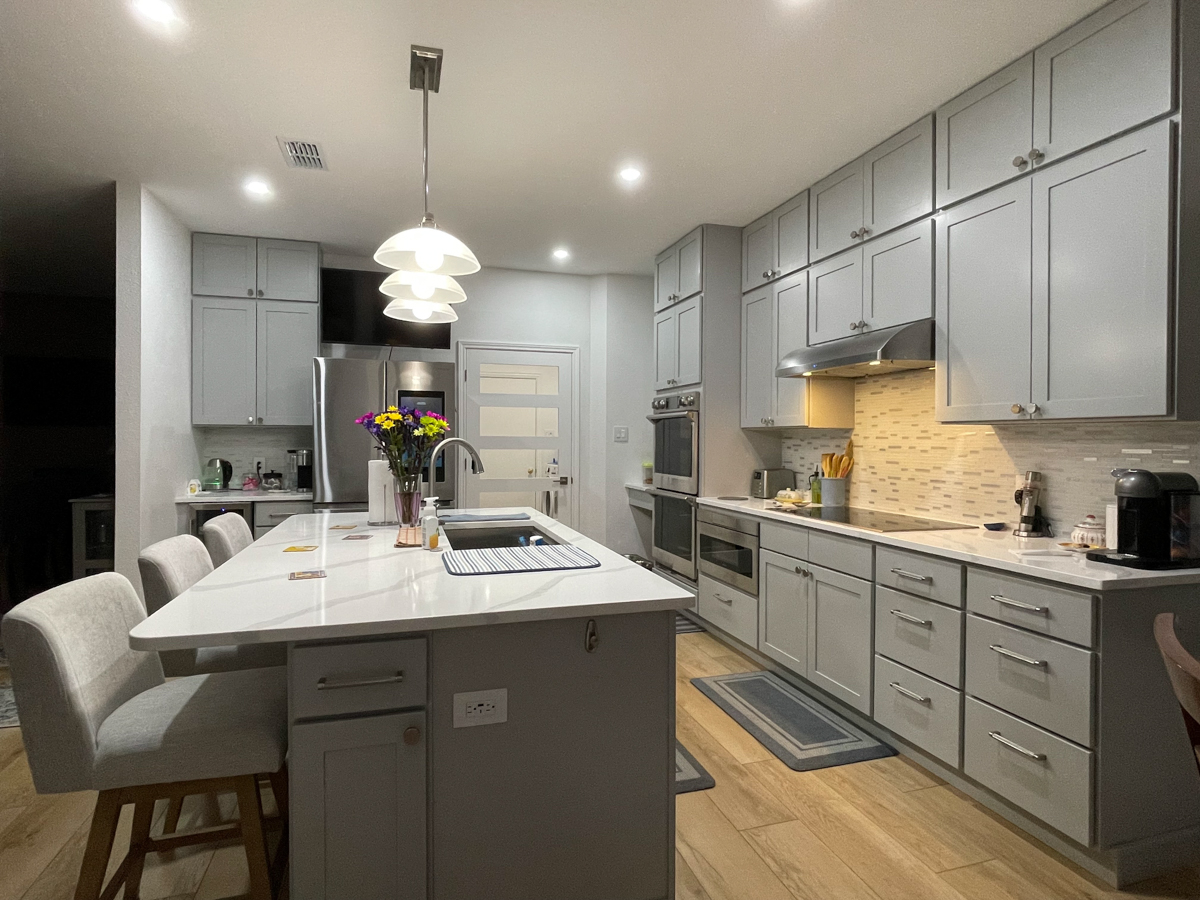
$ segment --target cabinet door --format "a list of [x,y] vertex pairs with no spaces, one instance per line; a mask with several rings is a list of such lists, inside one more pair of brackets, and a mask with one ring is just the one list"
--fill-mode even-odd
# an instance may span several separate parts
[[677,310],[668,310],[657,315],[654,320],[655,352],[655,390],[662,390],[673,386],[678,372],[678,332]]
[[801,675],[807,675],[808,633],[808,579],[804,573],[808,570],[801,561],[770,551],[760,551],[759,651]]
[[1030,354],[1031,268],[1030,227],[1031,180],[1026,179],[988,193],[943,213],[937,224],[936,251],[936,351],[937,417],[942,422],[1013,420],[1019,416],[1010,409],[1015,404],[1028,404],[1031,396]]
[[702,267],[703,228],[698,228],[677,244],[678,266],[678,300],[685,300],[701,292],[703,288]]
[[872,586],[870,582],[810,564],[808,595],[808,644],[807,679],[854,708],[869,715],[871,710],[872,673]]
[[256,301],[198,297],[193,299],[192,338],[192,422],[198,425],[245,425],[254,423],[256,410]]
[[290,820],[291,870],[290,896],[298,900],[359,900],[367,897],[400,900],[425,900],[427,867],[426,728],[424,711],[405,713],[296,724],[291,727],[289,746],[289,775],[292,780]]
[[257,260],[256,238],[248,237],[198,233],[193,233],[192,238],[192,293],[196,295],[230,297],[255,297]]
[[776,277],[788,275],[808,265],[809,259],[809,191],[804,191],[781,206],[771,214],[775,222],[774,231],[774,266]]
[[810,189],[810,261],[817,261],[857,243],[863,223],[864,194],[863,183],[863,160],[860,158],[824,179]]
[[981,82],[937,110],[936,142],[937,206],[944,207],[1028,171],[1027,157],[1033,141],[1033,55],[1029,54]]
[[311,425],[313,420],[313,358],[319,354],[318,339],[318,308],[314,305],[280,301],[259,301],[257,313],[257,423],[269,425]]
[[1174,108],[1173,49],[1173,0],[1120,0],[1109,4],[1034,51],[1034,145],[1048,162],[1169,112]]
[[773,390],[772,411],[768,413],[776,427],[803,427],[809,425],[807,395],[810,379],[799,377],[779,378],[774,375],[775,368],[783,356],[806,345],[807,333],[809,272],[801,271],[776,283],[773,290],[774,343],[768,356]]
[[309,302],[315,303],[319,301],[319,285],[320,275],[319,248],[316,243],[268,239],[258,239],[257,244],[257,296],[261,298]]
[[677,328],[677,365],[676,386],[683,386],[701,383],[701,372],[702,327],[701,312],[702,296],[696,296],[691,300],[681,304],[676,312]]
[[760,428],[766,426],[773,413],[772,406],[775,378],[775,347],[772,304],[773,289],[765,285],[742,297],[742,383],[741,428]]
[[677,251],[674,247],[656,256],[655,265],[656,270],[655,281],[655,311],[661,310],[669,306],[676,301],[679,287],[678,280],[679,276],[678,257]]
[[1046,417],[1103,417],[1165,415],[1170,412],[1171,300],[1171,224],[1173,220],[1171,161],[1173,124],[1162,121],[1040,172],[1033,177],[1033,399]]
[[808,330],[808,346],[854,335],[858,332],[858,324],[862,319],[862,302],[863,296],[862,269],[863,249],[859,247],[810,267],[810,284]]
[[864,237],[880,235],[915,219],[931,214],[933,210],[933,116],[929,115],[891,138],[865,155],[863,163],[864,191]]
[[773,276],[775,239],[775,222],[774,213],[769,213],[744,228],[742,234],[742,291],[746,292],[770,281]]
[[863,246],[863,316],[868,328],[877,330],[931,317],[933,313],[933,262],[934,222],[925,219]]

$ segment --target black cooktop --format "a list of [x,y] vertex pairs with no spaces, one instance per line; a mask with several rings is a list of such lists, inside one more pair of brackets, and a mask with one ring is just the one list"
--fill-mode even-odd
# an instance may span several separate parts
[[841,523],[866,530],[882,533],[889,532],[957,530],[971,529],[975,526],[960,524],[863,508],[843,507],[823,507],[817,506],[782,510],[806,518]]

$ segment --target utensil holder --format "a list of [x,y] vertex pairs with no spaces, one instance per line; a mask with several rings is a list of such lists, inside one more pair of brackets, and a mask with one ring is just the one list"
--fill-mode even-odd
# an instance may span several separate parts
[[821,505],[831,507],[845,507],[847,503],[847,492],[848,478],[821,477]]

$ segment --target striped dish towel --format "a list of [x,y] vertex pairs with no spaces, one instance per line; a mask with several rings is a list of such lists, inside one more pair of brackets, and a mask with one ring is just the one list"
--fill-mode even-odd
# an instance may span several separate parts
[[498,548],[488,548],[446,551],[442,557],[446,569],[450,575],[478,575],[592,568],[600,566],[600,562],[589,554],[571,545],[546,545]]

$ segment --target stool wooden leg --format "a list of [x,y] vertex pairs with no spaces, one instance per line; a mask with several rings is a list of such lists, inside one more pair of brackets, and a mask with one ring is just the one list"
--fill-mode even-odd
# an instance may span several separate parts
[[168,802],[168,806],[166,811],[162,833],[165,835],[175,833],[177,829],[182,807],[183,797],[172,797]]
[[139,900],[141,880],[147,853],[150,849],[149,837],[155,803],[152,798],[145,798],[138,801],[135,805],[130,839],[129,866],[125,879],[124,900]]
[[250,879],[249,900],[272,900],[271,882],[268,857],[263,826],[261,799],[256,776],[245,776],[237,779],[237,794],[239,809],[240,826],[247,859]]
[[288,822],[288,783],[286,766],[280,771],[270,775],[269,779],[279,815],[285,828]]
[[114,840],[121,807],[119,792],[114,789],[100,792],[92,819],[88,838],[75,893],[75,900],[97,900],[101,892]]

